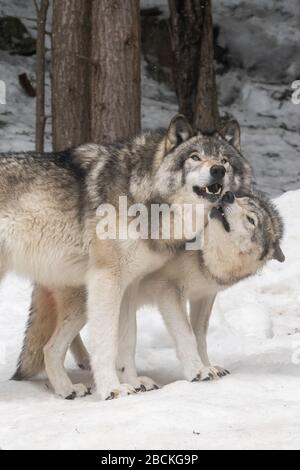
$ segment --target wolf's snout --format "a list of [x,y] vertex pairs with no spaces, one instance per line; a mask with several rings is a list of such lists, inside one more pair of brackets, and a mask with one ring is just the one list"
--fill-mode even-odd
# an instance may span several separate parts
[[222,202],[230,204],[233,204],[235,200],[235,197],[233,193],[229,191],[225,193],[222,199]]
[[224,166],[220,165],[215,165],[211,167],[210,171],[211,175],[215,180],[215,181],[219,181],[219,180],[223,179],[226,173],[226,170]]

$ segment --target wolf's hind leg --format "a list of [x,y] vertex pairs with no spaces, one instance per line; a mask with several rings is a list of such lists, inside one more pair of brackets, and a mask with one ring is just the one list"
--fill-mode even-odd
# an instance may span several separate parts
[[51,338],[44,348],[45,366],[48,377],[57,395],[67,399],[73,399],[77,397],[81,397],[89,394],[88,388],[82,384],[72,384],[64,368],[64,362],[67,350],[86,322],[85,311],[85,294],[84,290],[76,289],[63,289],[54,291],[58,315],[58,321],[57,326]]
[[19,357],[17,369],[11,380],[24,380],[29,379],[41,372],[44,368],[44,354],[43,349],[55,330],[57,318],[56,305],[51,291],[39,285],[35,285],[32,294],[30,311],[21,353]]
[[72,343],[70,349],[73,356],[76,362],[80,369],[89,371],[91,370],[89,353],[88,352],[81,338],[80,334],[78,334]]

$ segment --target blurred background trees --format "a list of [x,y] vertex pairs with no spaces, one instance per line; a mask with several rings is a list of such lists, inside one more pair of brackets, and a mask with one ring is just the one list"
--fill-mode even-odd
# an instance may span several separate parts
[[300,17],[299,0],[282,1],[210,0],[142,0],[138,1],[102,0],[49,0],[46,29],[41,7],[47,0],[0,0],[0,79],[6,86],[6,105],[0,105],[0,150],[32,150],[35,145],[38,150],[60,149],[86,141],[107,142],[135,134],[140,128],[151,129],[165,127],[172,116],[179,110],[187,115],[196,127],[208,131],[220,125],[219,115],[232,114],[239,120],[242,128],[243,149],[256,172],[260,184],[270,194],[298,187],[300,178],[293,170],[300,157],[299,135],[300,123],[299,107],[292,102],[292,83],[300,77]]
[[[106,144],[119,139],[131,137],[141,131],[141,21],[139,0],[53,0],[51,4],[52,12],[52,53],[51,57],[52,97],[52,126],[53,148],[59,150],[88,141]],[[217,126],[218,118],[217,94],[216,90],[211,0],[169,0],[170,18],[168,34],[173,54],[172,60],[173,80],[179,103],[179,110],[188,117],[194,126],[205,131],[210,131]],[[49,4],[48,0],[36,1],[38,22],[37,93],[36,141],[38,151],[43,150],[43,134],[45,125],[44,96],[44,63],[45,17]],[[150,16],[155,12],[148,9],[143,11],[143,15]]]

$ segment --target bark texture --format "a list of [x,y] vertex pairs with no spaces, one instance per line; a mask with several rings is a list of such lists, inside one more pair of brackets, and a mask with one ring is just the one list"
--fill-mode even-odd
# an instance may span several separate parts
[[92,14],[91,78],[91,102],[90,106],[91,112],[91,135],[94,142],[109,143],[116,140],[131,137],[140,132],[141,125],[140,118],[141,113],[140,70],[140,12],[138,0],[94,0]]
[[52,113],[53,147],[57,151],[86,142],[90,140],[90,85],[89,81],[90,67],[91,21],[92,0],[53,0],[52,57]]
[[180,112],[186,115],[194,126],[205,132],[209,132],[217,127],[219,115],[218,111],[214,59],[213,30],[211,0],[169,0],[170,12],[170,31],[174,60],[174,79],[179,102]]
[[36,0],[35,2],[37,14],[37,38],[36,61],[36,152],[44,152],[45,125],[46,123],[45,108],[45,45],[46,23],[49,6],[49,0],[41,0],[40,5]]

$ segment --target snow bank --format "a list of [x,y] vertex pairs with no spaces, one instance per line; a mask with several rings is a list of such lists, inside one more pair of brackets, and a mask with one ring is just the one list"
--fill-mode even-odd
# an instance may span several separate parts
[[[210,354],[214,362],[231,369],[232,375],[217,382],[192,384],[185,382],[170,339],[158,313],[148,310],[140,313],[137,361],[140,373],[149,375],[165,386],[161,390],[109,402],[97,402],[93,396],[68,402],[54,396],[43,378],[27,383],[10,382],[20,347],[29,301],[30,285],[12,276],[7,277],[0,290],[1,325],[0,336],[0,447],[4,449],[115,449],[119,448],[138,449],[162,448],[201,449],[257,449],[261,448],[284,449],[299,448],[300,431],[298,418],[300,411],[299,389],[300,379],[300,324],[299,311],[300,257],[299,253],[300,235],[300,190],[286,194],[276,201],[286,223],[286,231],[283,247],[287,260],[285,264],[271,262],[259,275],[236,286],[220,295],[217,301],[209,336]],[[69,357],[67,364],[73,380],[91,383],[91,374],[77,370]]]

